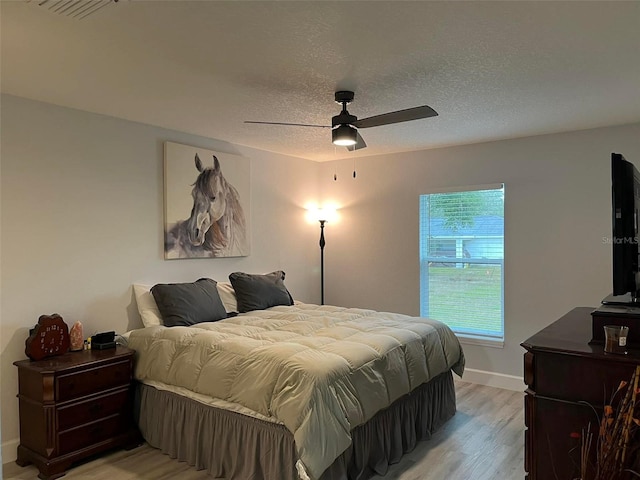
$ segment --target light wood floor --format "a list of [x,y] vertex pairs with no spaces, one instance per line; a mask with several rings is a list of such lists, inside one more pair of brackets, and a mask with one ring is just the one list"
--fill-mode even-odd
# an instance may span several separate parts
[[[397,464],[392,466],[384,477],[374,477],[383,480],[518,480],[524,479],[523,462],[523,393],[515,392],[458,381],[456,385],[458,411],[454,417],[428,441],[423,441]],[[67,480],[87,479],[102,480],[213,480],[207,474],[170,458],[145,444],[131,451],[118,451],[73,468],[63,478]],[[12,463],[3,466],[4,480],[36,480],[38,471],[32,466],[22,468]]]

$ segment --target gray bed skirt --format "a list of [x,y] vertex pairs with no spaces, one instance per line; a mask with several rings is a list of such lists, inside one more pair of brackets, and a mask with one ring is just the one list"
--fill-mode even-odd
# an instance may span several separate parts
[[[237,413],[209,406],[185,397],[138,383],[137,396],[137,413],[140,430],[147,443],[173,458],[184,461],[200,470],[205,469],[214,478],[224,478],[228,480],[299,480],[295,465],[297,459],[293,436],[284,426],[260,420]],[[390,464],[397,463],[403,454],[412,450],[419,440],[430,438],[431,434],[456,413],[455,391],[451,372],[442,374],[393,403],[390,407],[376,414],[371,420],[352,431],[352,444],[323,474],[320,480],[366,480],[376,474],[385,475]]]

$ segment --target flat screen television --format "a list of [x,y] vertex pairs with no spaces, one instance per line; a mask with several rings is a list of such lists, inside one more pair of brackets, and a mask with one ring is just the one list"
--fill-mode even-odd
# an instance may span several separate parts
[[613,277],[613,295],[603,300],[603,304],[619,304],[640,306],[640,285],[638,215],[640,207],[640,174],[633,164],[625,159],[622,154],[612,153],[611,160],[612,184],[612,229]]

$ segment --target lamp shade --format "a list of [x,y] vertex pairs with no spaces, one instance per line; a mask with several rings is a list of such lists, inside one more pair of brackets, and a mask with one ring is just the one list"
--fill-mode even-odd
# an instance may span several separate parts
[[318,221],[331,222],[336,221],[338,215],[335,207],[326,207],[322,208],[313,208],[308,210],[308,219],[314,221]]
[[341,124],[332,130],[332,143],[339,146],[348,146],[355,145],[357,141],[357,130],[349,124]]

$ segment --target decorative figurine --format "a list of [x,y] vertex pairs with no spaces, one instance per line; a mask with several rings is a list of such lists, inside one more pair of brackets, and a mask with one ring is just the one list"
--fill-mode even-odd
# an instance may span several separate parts
[[70,338],[70,351],[79,351],[84,349],[83,327],[81,321],[76,321],[72,327],[69,334]]

